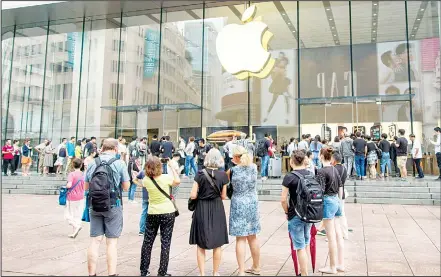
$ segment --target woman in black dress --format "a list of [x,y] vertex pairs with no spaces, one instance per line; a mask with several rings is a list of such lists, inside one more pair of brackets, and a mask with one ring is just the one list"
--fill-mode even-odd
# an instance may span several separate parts
[[200,277],[205,275],[205,250],[209,250],[213,249],[213,276],[219,276],[218,271],[221,259],[221,247],[225,244],[229,244],[225,211],[222,200],[226,199],[226,186],[229,182],[227,175],[224,171],[219,171],[218,168],[223,168],[224,161],[222,156],[218,149],[211,149],[206,156],[204,162],[205,169],[198,172],[195,178],[190,197],[192,199],[197,199],[196,209],[193,213],[189,241],[191,245],[197,245],[197,260],[200,273]]

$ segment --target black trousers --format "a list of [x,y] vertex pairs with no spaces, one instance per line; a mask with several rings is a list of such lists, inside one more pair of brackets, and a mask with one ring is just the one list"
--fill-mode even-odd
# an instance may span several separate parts
[[3,159],[3,171],[6,176],[9,165],[11,166],[11,173],[14,173],[15,172],[14,159]]
[[160,265],[158,271],[158,275],[164,275],[167,273],[169,260],[169,255],[172,237],[173,230],[175,221],[175,217],[174,213],[165,214],[153,215],[148,214],[147,217],[146,229],[144,235],[144,239],[141,251],[141,259],[140,268],[141,276],[146,276],[149,271],[149,267],[150,265],[152,248],[159,228],[160,229],[161,239],[161,250]]
[[437,152],[439,153],[436,153],[437,163],[438,169],[439,167],[439,176],[441,179],[441,152]]
[[14,155],[14,167],[15,171],[18,170],[19,166],[20,157],[22,157],[18,155]]
[[423,171],[421,167],[421,158],[419,159],[413,159],[415,166],[417,170],[418,174],[419,177],[422,178],[424,177],[424,175]]

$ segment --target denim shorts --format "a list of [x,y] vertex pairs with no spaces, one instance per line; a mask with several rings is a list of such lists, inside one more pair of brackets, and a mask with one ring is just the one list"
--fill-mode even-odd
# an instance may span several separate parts
[[293,249],[296,250],[304,249],[306,246],[310,244],[310,235],[312,224],[313,223],[307,223],[303,221],[297,216],[295,216],[295,217],[288,221],[288,229]]
[[342,216],[342,213],[340,201],[338,195],[331,196],[325,195],[324,198],[323,217],[323,219],[334,219],[334,217],[338,217]]

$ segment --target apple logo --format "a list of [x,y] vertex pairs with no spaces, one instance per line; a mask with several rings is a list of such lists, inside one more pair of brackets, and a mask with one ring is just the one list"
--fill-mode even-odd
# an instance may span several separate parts
[[262,79],[267,77],[274,66],[275,62],[268,50],[268,42],[274,35],[268,30],[268,26],[262,22],[260,16],[253,21],[257,9],[254,4],[244,11],[241,20],[244,24],[243,25],[231,24],[224,27],[217,37],[216,42],[216,48],[219,60],[226,71],[234,75],[237,79],[242,80],[254,76]]

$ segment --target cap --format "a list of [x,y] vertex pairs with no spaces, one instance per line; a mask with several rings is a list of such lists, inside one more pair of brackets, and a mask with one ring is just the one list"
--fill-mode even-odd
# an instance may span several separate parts
[[434,130],[434,131],[438,132],[441,132],[441,128],[439,127],[435,127]]

